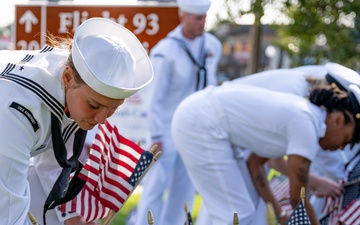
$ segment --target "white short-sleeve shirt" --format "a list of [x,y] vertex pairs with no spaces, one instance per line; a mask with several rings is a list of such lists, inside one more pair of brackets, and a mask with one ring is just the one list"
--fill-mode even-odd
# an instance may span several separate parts
[[240,88],[236,87],[224,86],[214,89],[209,89],[205,91],[212,91],[212,96],[217,99],[212,104],[219,104],[227,117],[228,125],[228,134],[233,145],[248,149],[260,156],[268,158],[274,158],[294,154],[302,156],[312,161],[320,148],[318,140],[325,135],[326,127],[325,120],[326,112],[302,97],[286,93],[282,93],[248,85],[244,85]]

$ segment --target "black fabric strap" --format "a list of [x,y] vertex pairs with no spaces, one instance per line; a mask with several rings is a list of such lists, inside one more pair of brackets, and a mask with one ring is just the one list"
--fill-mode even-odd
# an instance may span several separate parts
[[[63,169],[61,173],[56,181],[45,202],[44,207],[43,215],[44,225],[46,224],[46,214],[47,210],[53,209],[57,206],[71,200],[80,192],[84,185],[85,181],[77,177],[83,166],[79,161],[78,158],[80,155],[83,148],[87,132],[81,129],[76,132],[73,147],[73,156],[67,159],[67,151],[62,137],[61,126],[60,122],[54,114],[52,114],[51,121],[51,125],[52,139],[54,154],[56,159],[59,164]],[[69,183],[70,178],[70,174],[76,170],[76,173]]]
[[[175,41],[180,44],[180,45],[185,51],[193,63],[195,65],[198,67],[197,78],[196,91],[205,88],[207,85],[207,77],[206,64],[206,60],[207,54],[204,53],[204,44],[203,42],[202,51],[202,58],[201,62],[198,62],[191,53],[191,52],[184,41],[178,38],[173,37],[169,37],[169,39],[171,39]],[[200,78],[202,77],[204,78],[203,83],[204,84],[200,84]]]

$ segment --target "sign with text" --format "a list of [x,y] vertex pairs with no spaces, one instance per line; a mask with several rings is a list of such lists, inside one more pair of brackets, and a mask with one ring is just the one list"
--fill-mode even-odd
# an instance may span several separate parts
[[143,45],[148,51],[161,39],[170,31],[176,27],[179,23],[177,5],[80,5],[70,4],[68,5],[48,4],[46,5],[16,5],[15,37],[14,42],[17,50],[33,50],[40,49],[46,42],[46,34],[51,34],[57,36],[67,37],[69,34],[73,34],[77,27],[85,20],[92,17],[101,17],[110,19],[124,26],[135,34]]

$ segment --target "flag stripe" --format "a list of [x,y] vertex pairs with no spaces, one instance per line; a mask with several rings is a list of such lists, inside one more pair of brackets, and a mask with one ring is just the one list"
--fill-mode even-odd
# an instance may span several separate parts
[[359,199],[355,199],[346,207],[345,207],[342,213],[340,213],[339,217],[339,221],[344,223],[345,224],[360,224],[360,201]]
[[289,183],[289,179],[286,177],[274,177],[270,182],[270,187],[274,195],[282,209],[283,210],[284,210],[289,214],[291,214],[293,212],[293,208],[291,204],[290,203],[290,198]]

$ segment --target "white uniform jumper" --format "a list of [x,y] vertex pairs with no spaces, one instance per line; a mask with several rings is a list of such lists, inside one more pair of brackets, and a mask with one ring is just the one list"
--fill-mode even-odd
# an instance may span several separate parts
[[[0,89],[2,93],[0,99],[2,110],[0,110],[0,136],[2,140],[0,150],[0,163],[2,167],[0,174],[0,191],[1,195],[0,202],[0,224],[19,225],[28,224],[27,214],[29,209],[30,201],[30,195],[27,177],[30,157],[52,148],[51,135],[51,112],[61,121],[63,132],[63,137],[65,141],[78,129],[77,125],[63,113],[65,103],[64,94],[64,90],[61,79],[61,73],[65,66],[70,51],[66,50],[54,49],[46,45],[40,52],[33,52],[37,54],[24,54],[23,60],[16,64],[0,64],[1,71],[0,78]],[[14,58],[9,54],[9,59]],[[45,202],[39,202],[42,206]],[[13,54],[19,54],[19,51]]]
[[317,140],[325,135],[326,127],[325,122],[326,112],[303,98],[291,94],[275,92],[245,84],[241,88],[237,87],[223,86],[216,88],[209,87],[190,96],[181,103],[175,113],[172,124],[172,136],[189,174],[190,178],[201,197],[212,220],[212,225],[232,225],[233,212],[239,212],[240,224],[245,225],[254,224],[255,218],[255,209],[253,196],[247,188],[245,183],[253,181],[244,178],[239,168],[239,164],[234,157],[233,148],[251,149],[254,153],[262,157],[273,158],[294,154],[302,156],[312,161],[320,147]]
[[[239,78],[229,82],[226,82],[225,85],[233,85],[237,86],[246,84],[264,88],[271,90],[276,91],[294,94],[306,98],[309,94],[309,84],[306,80],[306,77],[310,77],[320,79],[325,79],[325,77],[328,72],[325,66],[318,65],[316,66],[303,66],[290,69],[279,69],[266,71],[251,75],[243,78]],[[311,163],[311,170],[314,174],[338,181],[346,177],[345,164],[352,158],[351,156],[355,150],[351,150],[349,145],[342,151],[327,151],[320,148],[313,163]],[[317,198],[316,196],[312,196],[310,200],[319,218],[323,216],[322,211],[325,198]],[[358,144],[353,149],[359,149]],[[263,214],[265,214],[264,210]]]
[[[150,94],[149,99],[149,113],[148,118],[151,137],[153,142],[161,141],[163,145],[163,151],[161,156],[145,178],[143,183],[144,187],[138,206],[136,221],[135,225],[142,225],[147,224],[147,214],[148,210],[152,210],[154,217],[159,225],[171,224],[175,225],[184,223],[184,218],[183,207],[185,200],[190,208],[195,192],[189,180],[182,162],[178,155],[170,133],[170,126],[173,113],[180,102],[190,94],[207,85],[217,85],[216,73],[217,69],[217,64],[221,55],[221,44],[213,35],[206,33],[192,40],[187,40],[182,33],[182,25],[179,25],[164,38],[151,50],[150,57],[154,70],[154,79],[149,86],[149,90]],[[198,67],[194,64],[184,49],[182,43],[188,46],[195,60],[202,64],[201,56],[206,56],[205,66],[206,70],[206,78],[202,70],[197,82]],[[169,190],[166,203],[162,204],[165,189]],[[162,207],[162,215],[159,214]]]

